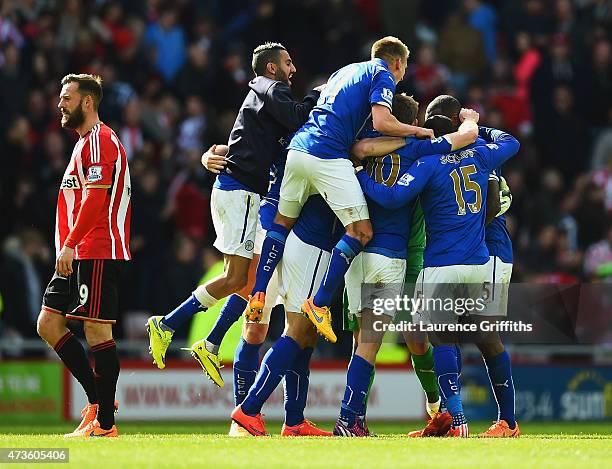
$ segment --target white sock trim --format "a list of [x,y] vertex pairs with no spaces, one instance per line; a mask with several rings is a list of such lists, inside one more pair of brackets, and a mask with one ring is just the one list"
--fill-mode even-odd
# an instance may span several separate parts
[[200,303],[204,307],[208,309],[215,305],[218,301],[217,299],[210,295],[206,289],[205,285],[199,285],[193,293],[196,298]]

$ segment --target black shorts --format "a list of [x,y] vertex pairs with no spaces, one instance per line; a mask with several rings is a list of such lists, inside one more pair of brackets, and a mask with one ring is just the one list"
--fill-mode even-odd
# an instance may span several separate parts
[[126,261],[122,260],[87,260],[73,261],[73,274],[67,277],[61,277],[55,272],[47,287],[43,296],[42,310],[63,315],[71,319],[114,324],[118,316],[118,286],[120,281],[121,273]]

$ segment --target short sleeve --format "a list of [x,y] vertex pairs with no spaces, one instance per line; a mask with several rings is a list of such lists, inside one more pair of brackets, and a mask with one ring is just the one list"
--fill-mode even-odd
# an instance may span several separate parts
[[372,79],[369,99],[371,105],[376,104],[383,105],[392,110],[392,102],[395,91],[395,81],[393,75],[388,70],[381,66],[377,66]]
[[91,188],[107,188],[111,187],[115,164],[119,155],[119,149],[118,144],[114,142],[112,134],[99,130],[93,132],[89,140],[89,149],[88,158],[83,160],[83,167],[85,182],[85,186]]

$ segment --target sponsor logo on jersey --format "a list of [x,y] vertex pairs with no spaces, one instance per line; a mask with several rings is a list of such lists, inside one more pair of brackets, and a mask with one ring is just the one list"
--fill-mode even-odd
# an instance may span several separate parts
[[88,182],[96,182],[102,180],[102,167],[100,166],[91,166],[88,170],[86,180]]
[[76,174],[69,174],[63,178],[60,188],[60,189],[71,190],[80,189],[80,182]]
[[415,178],[410,173],[406,173],[398,180],[397,185],[405,186],[409,186],[410,182],[414,180]]

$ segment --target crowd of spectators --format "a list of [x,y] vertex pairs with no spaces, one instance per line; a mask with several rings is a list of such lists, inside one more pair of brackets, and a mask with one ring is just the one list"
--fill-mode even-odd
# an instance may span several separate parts
[[3,0],[0,9],[0,209],[3,217],[0,226],[0,333],[35,337],[35,323],[42,293],[54,267],[54,223],[58,187],[77,135],[61,128],[57,105],[61,77],[70,72],[98,73],[104,78],[104,93],[99,116],[117,132],[126,149],[132,177],[133,209],[131,250],[133,257],[122,293],[122,315],[134,311],[164,313],[186,297],[205,272],[215,234],[210,221],[209,198],[214,178],[200,166],[200,154],[213,143],[225,142],[251,79],[250,56],[254,47],[267,40],[280,41],[287,47],[297,67],[293,88],[297,98],[344,64],[366,59],[371,41],[388,34],[402,38],[411,48],[408,71],[398,90],[414,95],[424,110],[429,100],[441,92],[457,95],[465,105],[478,109],[483,123],[513,132],[522,142],[521,153],[508,164],[504,172],[514,196],[507,223],[514,242],[516,281],[567,282],[605,280],[612,272],[612,4],[606,0],[229,0]]

